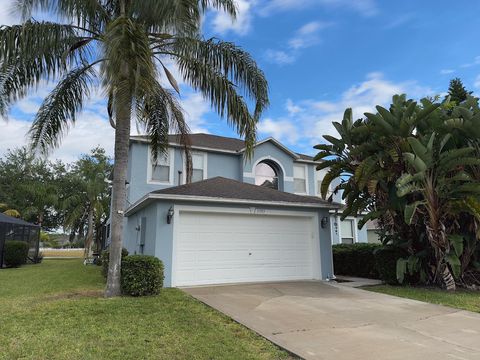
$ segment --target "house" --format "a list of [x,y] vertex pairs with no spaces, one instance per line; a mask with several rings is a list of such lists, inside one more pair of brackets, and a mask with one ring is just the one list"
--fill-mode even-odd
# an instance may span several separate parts
[[163,261],[165,268],[165,286],[185,286],[228,283],[309,279],[327,279],[333,277],[331,243],[367,241],[366,233],[356,229],[356,219],[339,220],[338,212],[342,204],[327,202],[319,197],[319,188],[324,172],[317,171],[312,157],[294,152],[272,137],[255,143],[253,156],[249,159],[245,156],[245,142],[238,139],[205,134],[191,134],[193,172],[191,184],[186,184],[184,151],[176,135],[170,135],[168,152],[154,161],[151,156],[148,137],[132,136],[130,141],[126,217],[124,225],[124,245],[130,253],[154,255]]

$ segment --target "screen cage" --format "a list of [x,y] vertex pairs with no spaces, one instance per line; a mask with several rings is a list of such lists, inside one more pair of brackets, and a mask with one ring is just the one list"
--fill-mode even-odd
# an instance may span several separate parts
[[40,231],[40,226],[38,225],[29,223],[23,220],[8,216],[4,214],[0,213],[0,268],[3,268],[5,243],[9,241],[26,241],[29,245],[29,253],[28,260],[33,263],[37,262],[39,253]]

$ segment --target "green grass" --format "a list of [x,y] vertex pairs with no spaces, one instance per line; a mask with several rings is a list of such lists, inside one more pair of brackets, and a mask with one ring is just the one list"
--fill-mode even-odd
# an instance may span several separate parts
[[40,265],[29,265],[16,269],[5,269],[0,271],[0,359],[176,359],[289,359],[289,355],[261,337],[216,311],[199,302],[177,289],[164,289],[159,296],[139,298],[123,297],[111,299],[101,298],[104,285],[99,266],[82,266],[81,259],[69,260],[46,260]]
[[365,287],[362,289],[376,292],[407,298],[435,304],[438,304],[469,311],[480,313],[480,292],[459,290],[452,292],[443,291],[445,290],[403,286],[396,286],[380,285],[378,286],[371,286]]

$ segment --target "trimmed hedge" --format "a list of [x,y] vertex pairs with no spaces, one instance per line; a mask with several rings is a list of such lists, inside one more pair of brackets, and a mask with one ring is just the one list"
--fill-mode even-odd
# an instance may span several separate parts
[[6,241],[4,245],[4,262],[7,267],[18,267],[26,263],[28,258],[29,250],[29,243],[22,241]]
[[[102,267],[102,275],[105,277],[103,278],[107,278],[108,273],[109,257],[109,250],[105,250],[101,253],[99,265],[103,266]],[[122,261],[129,253],[127,249],[123,248],[122,249]]]
[[376,266],[374,252],[383,246],[379,244],[357,243],[354,244],[338,244],[332,246],[333,255],[334,271],[335,275],[343,275],[376,279],[380,278]]
[[397,285],[398,283],[396,273],[397,259],[403,258],[407,256],[407,252],[401,248],[390,246],[385,246],[375,251],[375,259],[376,267],[378,271],[380,279],[386,283],[392,285]]
[[143,255],[131,255],[122,259],[121,276],[121,283],[122,293],[133,296],[137,296],[154,295],[158,294],[163,286],[164,274],[164,270],[163,263],[157,258],[153,256]]

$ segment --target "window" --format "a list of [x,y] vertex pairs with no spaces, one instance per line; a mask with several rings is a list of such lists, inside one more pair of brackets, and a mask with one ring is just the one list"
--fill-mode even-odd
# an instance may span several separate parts
[[203,180],[206,178],[205,173],[205,154],[192,154],[192,182],[195,182]]
[[157,160],[154,161],[150,154],[150,160],[149,165],[150,171],[149,182],[171,184],[173,181],[173,151],[169,150],[166,154],[158,154]]
[[294,165],[294,193],[298,193],[305,194],[307,193],[306,170],[306,167],[302,165]]
[[255,185],[262,186],[278,190],[278,175],[277,171],[274,166],[265,161],[265,162],[262,161],[256,165],[255,170]]
[[354,221],[349,219],[344,219],[346,220],[341,221],[340,229],[341,239],[341,243],[348,244],[353,244],[355,241],[354,234],[354,230],[353,225],[354,227]]
[[[315,173],[316,183],[316,187],[315,192],[316,190],[316,196],[321,197],[322,195],[321,190],[321,186],[323,179],[326,174],[326,171],[322,170],[320,171],[316,171]],[[330,183],[329,188],[327,192],[327,200],[333,192],[333,187],[332,183]]]

